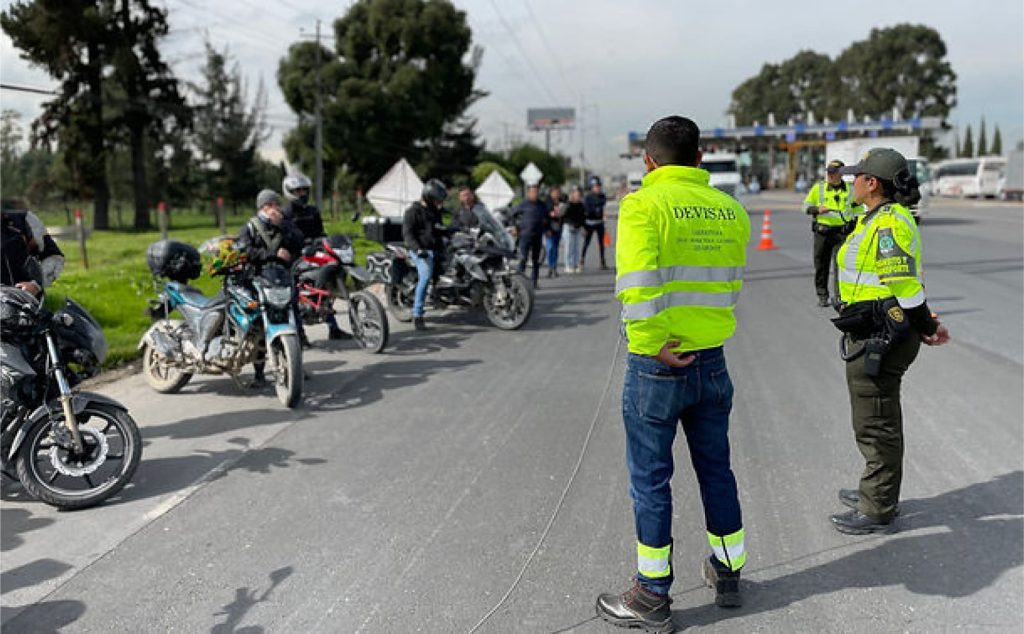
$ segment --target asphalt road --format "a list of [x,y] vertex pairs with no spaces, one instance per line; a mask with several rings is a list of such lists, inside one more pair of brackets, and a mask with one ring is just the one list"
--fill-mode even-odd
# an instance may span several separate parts
[[[592,616],[597,593],[624,589],[632,572],[634,545],[620,410],[622,359],[612,274],[592,270],[543,284],[529,325],[519,332],[497,332],[482,317],[457,311],[427,316],[433,330],[420,335],[398,325],[387,354],[368,356],[344,342],[309,352],[306,404],[294,413],[282,409],[271,394],[242,394],[226,379],[197,380],[179,395],[157,396],[135,375],[100,388],[127,404],[143,428],[146,450],[134,484],[103,508],[60,514],[7,485],[2,506],[2,616],[4,632],[467,632],[508,595],[480,632],[615,632]],[[922,225],[929,301],[955,338],[946,348],[924,349],[903,384],[907,451],[899,533],[856,538],[835,533],[827,516],[840,509],[835,491],[855,484],[861,466],[849,425],[849,407],[828,310],[816,308],[810,270],[810,234],[795,195],[767,194],[748,200],[754,233],[737,335],[726,347],[736,391],[732,428],[734,467],[740,487],[750,554],[744,574],[746,607],[719,611],[697,568],[707,551],[696,485],[680,441],[675,482],[675,621],[678,628],[715,631],[935,632],[955,629],[1020,632],[1024,615],[1024,459],[1022,394],[1024,261],[1021,205],[939,200]],[[764,208],[771,208],[776,251],[755,251]]]

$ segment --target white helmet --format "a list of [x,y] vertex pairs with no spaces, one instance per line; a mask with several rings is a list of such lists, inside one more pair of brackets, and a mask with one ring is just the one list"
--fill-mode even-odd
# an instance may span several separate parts
[[[293,192],[298,189],[311,189],[311,180],[299,171],[285,176],[282,182],[282,190],[286,198],[291,201],[299,200],[300,196]],[[300,202],[305,203],[308,199],[308,192],[307,196]]]

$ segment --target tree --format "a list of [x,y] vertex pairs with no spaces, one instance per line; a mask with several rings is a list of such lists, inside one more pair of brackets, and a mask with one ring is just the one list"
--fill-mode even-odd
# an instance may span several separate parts
[[765,64],[758,75],[747,80],[734,90],[728,112],[735,116],[739,125],[751,125],[756,121],[765,122],[768,113],[773,113],[779,121],[807,122],[809,112],[813,112],[819,117],[841,118],[844,109],[839,99],[839,79],[836,66],[828,56],[804,50],[780,64]]
[[43,69],[61,84],[57,96],[43,105],[43,113],[33,124],[33,140],[47,143],[58,142],[69,171],[78,176],[94,200],[94,227],[105,230],[109,224],[109,191],[105,174],[106,154],[103,88],[104,53],[112,42],[108,23],[113,20],[113,0],[36,0],[32,2],[17,2],[0,13],[0,25],[20,50],[22,58]]
[[121,97],[112,103],[115,114],[112,121],[126,130],[130,149],[134,205],[134,228],[141,229],[150,228],[149,181],[147,177],[147,158],[155,155],[168,139],[181,137],[181,132],[192,124],[190,113],[178,88],[178,83],[161,55],[156,43],[168,33],[167,11],[150,5],[150,0],[120,0],[115,19],[108,25],[116,34],[110,54],[112,67],[111,80]]
[[1002,142],[1000,130],[996,124],[994,132],[991,150],[990,149],[991,154],[996,155],[1002,155]]
[[417,172],[423,174],[425,178],[438,178],[450,185],[463,185],[469,183],[471,170],[478,162],[482,148],[477,138],[475,118],[446,125],[440,135],[426,144],[424,150],[424,155],[418,166]]
[[963,157],[970,158],[974,156],[974,146],[972,132],[970,125],[968,125],[965,133],[960,156]]
[[568,161],[564,156],[550,154],[538,147],[531,144],[524,144],[513,148],[510,152],[507,162],[508,168],[515,174],[519,175],[528,163],[534,163],[543,174],[542,182],[548,185],[562,185],[565,181],[565,168]]
[[489,177],[492,172],[496,171],[505,179],[508,184],[514,188],[518,186],[519,180],[517,176],[504,166],[499,163],[491,161],[484,161],[475,166],[472,170],[471,175],[472,187],[478,187],[485,180]]
[[21,116],[17,111],[6,109],[0,112],[0,184],[5,198],[10,198],[24,194],[20,171],[20,150],[19,146],[24,136],[19,121]]
[[229,68],[230,58],[227,49],[220,53],[206,42],[206,62],[202,71],[202,84],[191,86],[197,97],[195,108],[195,143],[210,176],[207,197],[222,196],[234,204],[254,197],[258,189],[268,184],[257,182],[257,150],[268,134],[265,121],[266,95],[262,83],[258,85],[252,105],[248,104],[248,89],[237,63]]
[[868,39],[851,44],[837,59],[842,89],[842,102],[856,111],[876,116],[889,113],[895,108],[903,117],[920,116],[937,116],[945,118],[956,103],[956,75],[946,57],[947,51],[944,41],[935,29],[921,25],[903,24],[883,29],[872,29]]
[[[374,181],[402,155],[416,163],[432,140],[442,137],[447,124],[455,124],[478,93],[472,88],[475,76],[472,59],[466,60],[472,36],[464,13],[445,0],[358,0],[334,24],[335,50],[321,48],[321,83],[323,87],[324,158],[334,167],[344,166],[364,186]],[[290,107],[299,115],[300,123],[289,135],[285,146],[293,162],[300,153],[308,156],[316,101],[316,43],[302,42],[291,45],[288,55],[280,62],[277,78]],[[335,173],[325,166],[325,173]]]
[[978,156],[984,156],[988,154],[988,148],[986,130],[984,116],[981,121],[978,146]]

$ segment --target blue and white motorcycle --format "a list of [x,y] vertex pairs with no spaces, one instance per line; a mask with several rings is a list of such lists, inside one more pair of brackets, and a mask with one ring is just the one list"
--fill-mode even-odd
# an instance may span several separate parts
[[[205,296],[200,290],[188,285],[188,281],[198,278],[201,268],[199,252],[191,245],[165,240],[152,244],[147,251],[147,262],[159,288],[158,298],[152,301],[150,310],[155,322],[140,340],[144,376],[152,388],[161,393],[174,393],[183,388],[194,374],[227,374],[240,385],[239,375],[248,363],[265,363],[268,376],[272,377],[279,400],[290,409],[297,406],[301,397],[303,377],[301,351],[292,304],[294,283],[289,269],[275,261],[257,266],[245,261],[244,255],[232,249],[230,239],[214,238],[200,247],[212,256],[211,273],[223,277],[222,289],[212,297]],[[168,318],[175,310],[183,319]]]

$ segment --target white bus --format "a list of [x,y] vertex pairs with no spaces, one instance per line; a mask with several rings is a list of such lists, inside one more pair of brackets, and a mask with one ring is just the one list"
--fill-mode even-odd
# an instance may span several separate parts
[[938,167],[936,175],[936,186],[939,195],[955,197],[995,197],[1000,176],[1006,165],[1005,158],[998,156],[987,156],[985,157],[957,159],[944,162]]

